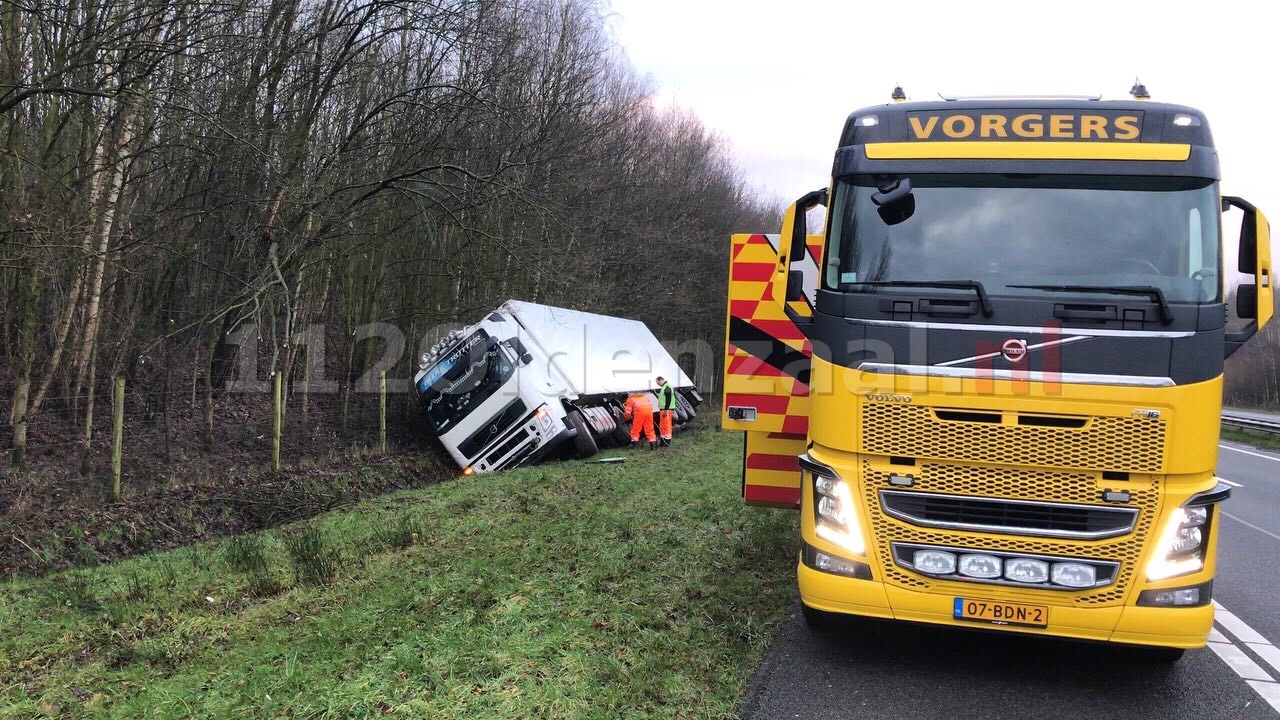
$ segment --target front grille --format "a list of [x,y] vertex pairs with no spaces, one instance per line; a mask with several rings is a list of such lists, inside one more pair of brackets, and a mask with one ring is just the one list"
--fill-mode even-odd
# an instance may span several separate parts
[[1164,419],[1143,417],[1086,417],[1054,416],[1063,422],[1044,423],[1041,415],[1024,417],[1027,422],[991,422],[998,414],[906,404],[866,402],[861,409],[861,451],[868,454],[933,459],[947,459],[964,462],[1068,468],[1105,468],[1112,471],[1157,473],[1162,471],[1166,429]]
[[[1155,476],[1141,489],[1130,489],[1131,501],[1127,506],[1139,510],[1133,530],[1125,536],[1101,540],[1079,540],[994,534],[978,539],[966,536],[955,530],[921,527],[893,518],[882,509],[879,499],[881,490],[895,490],[888,480],[891,473],[874,468],[869,458],[861,462],[864,497],[871,524],[869,531],[888,582],[911,589],[928,590],[938,581],[902,569],[895,563],[891,542],[1030,555],[1085,558],[1119,563],[1119,570],[1112,585],[1096,591],[1082,591],[1071,596],[1074,604],[1084,606],[1114,605],[1122,602],[1137,569],[1140,556],[1159,511],[1160,497],[1160,478]],[[1087,473],[1061,473],[1006,468],[924,463],[914,471],[915,487],[918,491],[1034,501],[1048,496],[1067,502],[1088,503],[1097,501],[1099,492],[1095,476]]]
[[533,454],[537,446],[537,438],[533,438],[528,442],[513,453],[502,463],[500,467],[495,467],[494,470],[509,470],[517,467]]
[[523,441],[527,438],[529,434],[527,429],[521,427],[486,457],[486,463],[493,469],[497,469],[498,462],[508,453],[515,448]]
[[880,501],[887,514],[915,525],[927,527],[1048,537],[1087,539],[1101,539],[1126,534],[1134,527],[1138,512],[1136,508],[1058,503],[900,491],[880,490]]
[[503,409],[496,417],[457,446],[459,452],[468,459],[475,457],[491,442],[497,438],[500,434],[518,423],[528,413],[528,408],[522,400],[517,398]]

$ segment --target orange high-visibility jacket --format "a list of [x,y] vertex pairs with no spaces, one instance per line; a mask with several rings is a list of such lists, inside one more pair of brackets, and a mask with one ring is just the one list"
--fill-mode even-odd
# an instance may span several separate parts
[[633,394],[628,397],[624,406],[624,419],[628,419],[632,418],[634,413],[641,412],[652,413],[652,407],[646,394]]

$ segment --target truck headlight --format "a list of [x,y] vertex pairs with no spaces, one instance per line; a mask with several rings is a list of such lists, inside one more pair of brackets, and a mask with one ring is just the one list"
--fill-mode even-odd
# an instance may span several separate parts
[[800,457],[801,468],[813,476],[813,495],[815,518],[815,531],[817,536],[860,556],[865,556],[865,541],[849,486],[835,474],[833,469],[809,459],[806,454]]
[[1062,562],[1052,564],[1051,579],[1054,584],[1072,588],[1090,588],[1095,586],[1097,582],[1097,573],[1096,568],[1088,564],[1071,562]]
[[1207,605],[1212,601],[1212,580],[1194,586],[1154,590],[1145,590],[1140,593],[1137,602],[1137,606],[1166,607],[1191,607]]
[[1175,509],[1164,527],[1147,568],[1147,580],[1158,581],[1200,571],[1204,566],[1204,547],[1208,536],[1209,506],[1194,506]]

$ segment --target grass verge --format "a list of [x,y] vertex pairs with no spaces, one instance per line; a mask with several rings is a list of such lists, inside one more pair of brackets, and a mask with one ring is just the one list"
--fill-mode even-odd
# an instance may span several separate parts
[[632,717],[731,718],[742,688],[794,597],[795,514],[745,507],[739,497],[741,439],[736,433],[684,432],[670,451],[621,451],[625,464],[560,463],[442,484],[373,500],[293,526],[43,578],[0,583],[0,717],[368,717],[378,715],[444,718]]
[[1230,427],[1224,425],[1221,429],[1221,438],[1265,449],[1280,450],[1280,435],[1245,429]]

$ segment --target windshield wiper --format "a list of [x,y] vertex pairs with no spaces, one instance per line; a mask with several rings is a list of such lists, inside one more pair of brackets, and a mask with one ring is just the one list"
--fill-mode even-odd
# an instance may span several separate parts
[[840,284],[845,285],[886,286],[891,287],[927,287],[961,289],[971,289],[975,291],[984,317],[991,317],[993,313],[992,305],[983,285],[979,281],[969,280],[940,280],[936,281],[922,280],[886,280],[884,281],[862,281]]
[[1137,295],[1151,298],[1160,309],[1161,321],[1162,325],[1170,325],[1173,320],[1170,307],[1162,290],[1154,286],[1120,286],[1088,285],[1032,285],[1008,285],[1006,287],[1062,292],[1098,293],[1103,294]]

